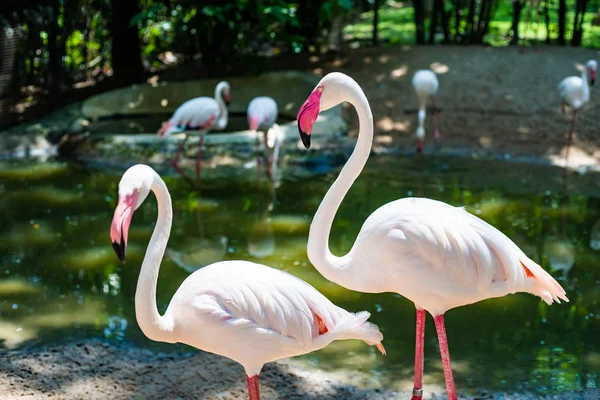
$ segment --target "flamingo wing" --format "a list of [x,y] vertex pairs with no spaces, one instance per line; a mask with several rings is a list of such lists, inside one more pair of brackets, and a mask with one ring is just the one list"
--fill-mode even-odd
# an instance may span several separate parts
[[181,129],[206,130],[210,129],[220,116],[220,111],[219,106],[215,99],[208,97],[199,97],[187,101],[178,108],[170,119],[171,124]]
[[259,128],[266,129],[270,128],[277,120],[278,112],[277,104],[272,98],[264,96],[253,98],[249,105],[247,111],[248,119],[251,131]]
[[562,102],[567,104],[575,108],[580,108],[583,104],[583,81],[580,77],[572,76],[564,79],[559,83],[558,88],[559,93]]

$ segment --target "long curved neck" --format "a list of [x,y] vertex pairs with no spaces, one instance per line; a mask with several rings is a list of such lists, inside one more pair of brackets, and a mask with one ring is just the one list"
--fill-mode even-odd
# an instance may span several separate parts
[[228,109],[223,99],[222,95],[224,87],[222,84],[218,84],[215,90],[214,97],[218,104],[220,112],[219,114],[219,118],[216,123],[217,129],[223,129],[227,126],[228,120]]
[[583,86],[582,85],[583,97],[582,95],[584,103],[585,102],[589,101],[590,97],[590,92],[588,76],[587,72],[587,68],[583,69],[581,77]]
[[158,210],[158,218],[143,261],[136,288],[135,303],[136,319],[141,329],[146,336],[153,340],[173,343],[177,341],[173,336],[174,322],[171,317],[167,315],[161,316],[157,308],[156,297],[157,286],[160,264],[163,258],[169,237],[172,223],[172,209],[171,198],[164,182],[157,174],[151,189],[157,198]]
[[359,132],[357,142],[352,154],[342,169],[338,177],[327,192],[316,213],[310,228],[307,250],[308,256],[311,262],[323,276],[332,281],[339,283],[343,282],[349,276],[343,272],[347,266],[344,257],[337,257],[330,252],[328,243],[331,228],[337,211],[342,201],[352,185],[364,167],[371,151],[373,135],[373,118],[367,98],[356,82],[350,82],[345,90],[346,96],[345,100],[354,106],[357,112],[359,120]]

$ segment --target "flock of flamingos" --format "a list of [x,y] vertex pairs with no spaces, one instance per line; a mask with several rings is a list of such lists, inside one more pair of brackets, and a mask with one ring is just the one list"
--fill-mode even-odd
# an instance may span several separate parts
[[[300,139],[306,148],[310,148],[312,128],[320,112],[346,101],[355,107],[359,121],[359,135],[353,152],[320,204],[311,224],[307,246],[308,259],[325,278],[351,290],[370,293],[390,292],[399,294],[413,302],[416,309],[416,337],[413,400],[423,398],[424,343],[426,312],[434,318],[438,337],[448,399],[457,400],[444,322],[445,311],[486,299],[524,292],[538,296],[548,304],[568,300],[564,290],[554,278],[524,254],[515,243],[494,227],[463,209],[427,198],[404,198],[385,204],[371,214],[364,223],[352,248],[346,255],[336,256],[330,252],[328,244],[331,227],[340,204],[367,162],[373,141],[373,116],[367,99],[359,84],[343,73],[331,73],[322,78],[297,114]],[[250,400],[260,400],[258,376],[265,363],[318,350],[336,340],[359,339],[376,347],[384,355],[383,336],[377,326],[367,321],[370,315],[367,311],[353,313],[338,307],[307,283],[285,272],[243,260],[218,262],[195,271],[180,285],[163,316],[157,310],[156,291],[160,265],[169,239],[173,214],[171,198],[165,182],[151,167],[139,164],[127,169],[119,184],[118,202],[110,229],[110,238],[118,258],[125,263],[128,233],[134,212],[153,191],[158,202],[158,218],[143,261],[135,295],[136,319],[143,333],[152,340],[173,343],[179,342],[235,360],[244,367]],[[188,129],[202,137],[208,130],[223,129],[227,122],[227,103],[231,97],[229,83],[222,82],[217,85],[214,98],[202,97],[190,100],[179,107],[158,133],[163,136]],[[589,60],[581,76],[565,78],[559,85],[561,104],[572,107],[574,123],[577,112],[590,98],[589,86],[594,83],[597,63]],[[277,104],[269,97],[257,97],[248,106],[249,129],[264,133],[265,151],[278,146],[279,136],[270,141],[268,134],[277,119]],[[438,92],[437,77],[430,71],[418,71],[412,81],[419,98],[418,151],[422,149],[426,103]],[[201,138],[196,162],[196,180],[200,177]],[[185,139],[173,161],[174,167],[183,174],[178,162]]]

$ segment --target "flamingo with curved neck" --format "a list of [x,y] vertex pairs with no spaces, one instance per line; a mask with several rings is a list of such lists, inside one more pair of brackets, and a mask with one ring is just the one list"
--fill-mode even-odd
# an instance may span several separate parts
[[177,108],[170,119],[163,123],[157,134],[163,138],[177,132],[184,132],[185,136],[174,158],[171,163],[174,169],[179,173],[191,184],[193,184],[191,180],[179,166],[179,160],[180,154],[188,140],[188,136],[199,136],[198,149],[196,159],[196,184],[198,184],[200,179],[202,150],[203,148],[204,134],[213,130],[222,130],[226,128],[228,123],[228,110],[227,106],[231,100],[230,89],[229,83],[225,81],[221,81],[216,85],[214,93],[214,98],[206,97],[198,97],[187,101]]
[[373,118],[368,101],[359,85],[349,76],[339,73],[330,73],[322,79],[298,112],[298,126],[301,139],[306,148],[310,148],[312,128],[320,112],[345,101],[353,105],[357,112],[359,121],[359,135],[353,152],[319,206],[310,227],[307,250],[309,260],[324,277],[348,289],[370,293],[391,292],[398,293],[412,301],[417,310],[415,365],[413,400],[421,400],[423,395],[423,367],[425,311],[434,317],[443,365],[448,399],[457,400],[444,322],[444,313],[452,308],[517,292],[526,292],[539,296],[549,304],[560,299],[568,301],[562,288],[549,274],[527,256],[507,237],[495,228],[464,210],[441,202],[424,198],[406,198],[387,203],[372,213],[364,223],[352,248],[346,255],[339,257],[332,254],[328,245],[331,227],[340,204],[365,165],[371,150],[373,135]]
[[227,357],[241,364],[245,369],[250,400],[260,400],[258,376],[265,363],[318,350],[336,340],[359,339],[376,346],[384,355],[383,336],[376,325],[367,322],[369,312],[351,313],[331,303],[328,299],[307,283],[285,272],[262,265],[244,261],[226,261],[214,263],[196,271],[186,278],[174,295],[164,315],[160,315],[156,302],[156,291],[160,265],[169,239],[173,215],[170,195],[164,182],[153,169],[145,165],[135,165],[125,172],[119,185],[119,198],[110,229],[110,237],[118,258],[124,263],[129,228],[134,212],[143,202],[151,191],[155,193],[158,206],[158,218],[143,261],[135,295],[136,319],[143,333],[152,340],[170,343],[184,343],[199,349]]

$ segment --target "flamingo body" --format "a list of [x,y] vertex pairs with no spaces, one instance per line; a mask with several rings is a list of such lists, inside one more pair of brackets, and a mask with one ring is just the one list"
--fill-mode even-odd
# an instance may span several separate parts
[[242,364],[246,371],[250,400],[258,399],[258,375],[264,363],[321,349],[335,340],[361,339],[385,352],[381,343],[383,336],[377,327],[367,321],[369,312],[350,313],[336,306],[309,284],[285,272],[247,261],[224,261],[215,263],[198,270],[186,278],[174,295],[164,315],[159,314],[156,303],[156,289],[160,265],[168,242],[173,215],[170,195],[164,182],[153,169],[145,165],[135,165],[125,172],[119,185],[119,199],[111,225],[110,236],[117,256],[124,263],[129,227],[135,210],[139,208],[151,190],[157,196],[158,218],[143,261],[135,295],[136,319],[143,333],[152,340],[170,343],[185,343],[202,350],[225,356]]
[[[416,93],[420,103],[418,113],[418,126],[416,132],[418,140],[418,151],[422,151],[422,142],[425,136],[425,131],[424,124],[426,116],[426,111],[427,103],[430,98],[433,102],[434,97],[437,93],[439,87],[439,83],[436,74],[430,70],[418,70],[414,75],[412,81],[412,85]],[[434,134],[437,139],[439,136],[439,132],[437,126],[437,116],[434,111],[434,118],[435,130]]]
[[359,85],[352,78],[340,73],[330,73],[322,79],[298,112],[298,126],[302,142],[309,149],[313,125],[320,111],[328,109],[344,101],[351,103],[358,113],[359,133],[355,149],[319,206],[310,227],[307,249],[308,258],[318,271],[329,280],[350,289],[369,293],[396,292],[414,302],[417,309],[415,368],[415,376],[412,400],[421,400],[423,395],[423,345],[426,310],[434,317],[449,400],[457,400],[452,371],[444,322],[444,313],[452,308],[516,292],[527,292],[539,296],[549,304],[560,299],[568,301],[563,289],[550,275],[528,257],[507,237],[495,228],[464,210],[438,201],[422,198],[405,198],[388,203],[375,210],[365,221],[352,248],[346,255],[339,257],[332,254],[328,246],[330,232],[338,207],[364,167],[370,154],[373,137],[373,116],[367,99]]
[[[259,152],[259,132],[263,132],[264,152],[265,165],[267,176],[272,177],[276,169],[279,156],[279,146],[281,131],[279,127],[276,123],[278,115],[278,106],[274,99],[266,96],[261,96],[252,99],[247,108],[247,116],[250,130],[256,132],[256,151]],[[268,151],[273,148],[273,156],[272,161],[269,161]],[[257,169],[261,159],[257,157]]]

